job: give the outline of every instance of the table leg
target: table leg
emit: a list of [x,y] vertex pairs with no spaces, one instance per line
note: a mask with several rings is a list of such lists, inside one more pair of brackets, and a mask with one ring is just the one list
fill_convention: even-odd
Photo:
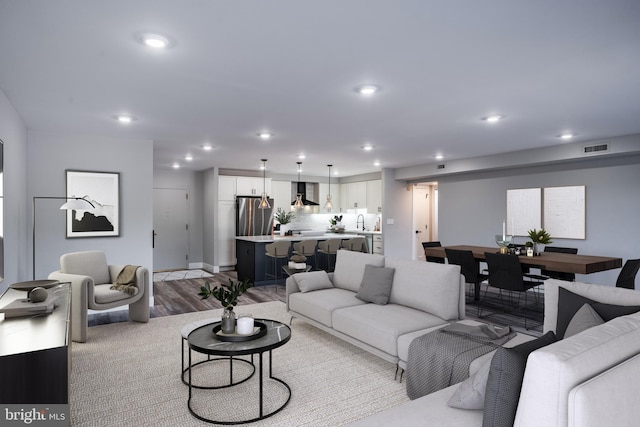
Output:
[[259,415],[261,419],[263,416],[263,374],[262,370],[263,366],[263,354],[262,351],[259,355]]

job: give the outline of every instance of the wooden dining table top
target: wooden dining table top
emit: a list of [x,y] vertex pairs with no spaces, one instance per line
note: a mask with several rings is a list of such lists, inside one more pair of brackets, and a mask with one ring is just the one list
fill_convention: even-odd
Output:
[[[541,252],[539,256],[529,257],[525,255],[520,255],[519,259],[521,263],[532,267],[541,268],[552,271],[570,273],[587,274],[614,269],[622,267],[622,259],[616,257],[585,255],[571,254],[552,252]],[[458,245],[454,246],[445,246],[450,249],[463,250],[471,251],[475,259],[479,261],[484,261],[485,257],[485,252],[491,252],[498,253],[500,248],[466,245]],[[445,248],[445,247],[426,247],[425,250],[425,255],[432,257],[446,258]]]

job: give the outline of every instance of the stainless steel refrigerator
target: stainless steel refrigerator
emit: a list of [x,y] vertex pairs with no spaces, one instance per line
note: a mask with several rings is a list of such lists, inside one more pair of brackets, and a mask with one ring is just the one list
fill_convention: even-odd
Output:
[[269,204],[273,207],[266,209],[260,209],[259,205],[261,201],[261,197],[236,197],[237,214],[236,219],[236,235],[243,236],[271,235],[273,228],[273,209],[274,203],[273,199],[269,199]]

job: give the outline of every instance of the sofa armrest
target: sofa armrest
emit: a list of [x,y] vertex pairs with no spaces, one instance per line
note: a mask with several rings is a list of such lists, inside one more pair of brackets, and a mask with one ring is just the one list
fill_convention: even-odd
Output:
[[288,313],[289,309],[289,296],[294,293],[300,292],[299,286],[298,286],[297,282],[293,276],[291,276],[287,278],[285,283],[286,287],[286,301],[285,299],[286,306],[286,310]]

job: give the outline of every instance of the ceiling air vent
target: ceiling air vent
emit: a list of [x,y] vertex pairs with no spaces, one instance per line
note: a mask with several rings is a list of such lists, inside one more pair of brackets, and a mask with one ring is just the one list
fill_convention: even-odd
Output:
[[603,143],[601,144],[591,145],[583,147],[583,155],[591,155],[602,154],[609,151],[609,144],[607,143]]
[[445,164],[438,164],[437,167],[437,169],[443,169],[445,168]]

